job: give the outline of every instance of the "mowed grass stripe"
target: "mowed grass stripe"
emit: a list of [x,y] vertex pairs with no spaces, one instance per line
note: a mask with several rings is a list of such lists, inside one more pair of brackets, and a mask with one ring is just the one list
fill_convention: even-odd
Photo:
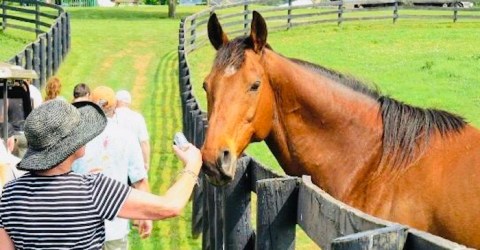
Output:
[[[148,110],[154,111],[148,112],[150,124],[149,127],[152,151],[151,156],[151,166],[149,176],[151,190],[153,193],[160,194],[166,191],[170,182],[170,178],[174,164],[171,164],[172,155],[171,150],[165,141],[161,140],[165,133],[169,133],[168,116],[165,112],[164,106],[171,106],[170,102],[165,95],[167,92],[164,83],[169,81],[164,78],[170,61],[173,60],[170,55],[172,53],[168,53],[161,56],[155,70],[160,73],[154,75],[153,85],[149,88],[153,94],[149,99],[150,101]],[[161,235],[170,235],[170,229],[160,222],[155,222],[152,234],[148,240],[139,240],[137,233],[132,233],[132,241],[136,241],[135,249],[146,249],[153,244],[159,246],[168,244],[168,240]],[[162,80],[156,77],[161,76]]]

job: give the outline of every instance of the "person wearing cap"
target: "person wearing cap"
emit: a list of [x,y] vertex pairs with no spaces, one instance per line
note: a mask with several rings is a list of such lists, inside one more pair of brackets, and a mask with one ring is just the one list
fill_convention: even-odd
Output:
[[87,84],[83,83],[76,84],[73,90],[73,98],[72,102],[85,101],[89,101],[90,99],[90,89]]
[[173,147],[174,152],[185,165],[183,172],[173,185],[161,196],[132,188],[100,173],[82,175],[71,171],[71,164],[85,154],[85,144],[100,134],[108,123],[102,108],[91,102],[80,102],[72,104],[58,100],[54,100],[45,103],[36,109],[26,118],[25,133],[29,143],[27,152],[18,165],[19,169],[29,172],[5,185],[0,202],[0,240],[2,249],[101,249],[105,239],[104,221],[118,217],[130,219],[157,220],[178,216],[186,205],[196,183],[202,163],[200,150],[190,143],[184,148]]
[[144,162],[145,169],[149,170],[150,154],[150,150],[149,135],[147,129],[146,123],[144,117],[139,113],[130,109],[130,107],[132,100],[131,96],[129,92],[125,90],[121,90],[116,93],[117,103],[114,119],[119,125],[134,133],[139,141],[142,151]]
[[[119,126],[112,118],[114,115],[117,101],[114,90],[106,86],[99,86],[92,90],[91,95],[91,101],[99,105],[104,112],[107,118],[107,124],[105,129],[102,133],[86,144],[85,152],[84,156],[73,163],[72,170],[79,173],[99,172],[124,184],[131,184],[134,188],[149,192],[148,176],[144,167],[141,149],[133,133]],[[115,218],[114,220],[105,222],[106,240],[104,250],[123,249],[128,249],[129,220],[122,218]],[[150,235],[153,226],[150,220],[138,221],[139,234],[143,239]]]

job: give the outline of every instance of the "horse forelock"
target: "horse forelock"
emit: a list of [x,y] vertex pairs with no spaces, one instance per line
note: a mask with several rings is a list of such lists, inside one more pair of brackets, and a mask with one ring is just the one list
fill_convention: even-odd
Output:
[[460,132],[466,125],[465,120],[459,116],[442,110],[421,108],[412,106],[398,101],[387,96],[382,95],[377,89],[373,89],[364,83],[352,77],[326,68],[319,65],[297,59],[289,58],[294,62],[331,79],[338,83],[342,84],[357,92],[359,92],[374,99],[379,103],[383,126],[383,139],[382,137],[383,150],[382,159],[386,161],[389,166],[398,169],[409,165],[421,156],[428,146],[431,136],[438,131],[441,136],[446,136],[451,133]]
[[[245,51],[248,49],[253,49],[253,43],[248,35],[243,37],[238,37],[230,41],[226,44],[221,47],[217,52],[214,62],[214,67],[218,70],[224,70],[229,67],[237,70],[244,64],[245,60]],[[266,48],[271,50],[270,44],[266,44]]]
[[249,37],[241,37],[233,39],[226,44],[221,47],[217,52],[214,62],[214,67],[218,70],[224,70],[228,67],[232,67],[235,69],[239,69],[245,60],[245,55],[244,51],[248,48],[249,44],[247,41]]

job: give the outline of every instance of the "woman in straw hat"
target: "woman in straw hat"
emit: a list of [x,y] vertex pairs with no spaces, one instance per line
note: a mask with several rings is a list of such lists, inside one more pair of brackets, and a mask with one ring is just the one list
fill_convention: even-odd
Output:
[[96,104],[89,102],[79,102],[72,105],[60,100],[51,100],[31,112],[25,123],[25,132],[29,147],[23,159],[18,165],[19,169],[29,171],[25,175],[5,185],[0,204],[0,249],[40,249],[45,248],[54,249],[101,249],[105,238],[104,220],[111,220],[117,216],[132,219],[149,219],[158,220],[179,215],[187,203],[197,179],[202,164],[200,151],[194,146],[190,144],[182,150],[174,146],[175,154],[186,164],[183,173],[164,195],[159,196],[133,189],[101,174],[82,175],[71,172],[71,165],[74,160],[83,156],[86,143],[102,132],[107,122],[104,113]]

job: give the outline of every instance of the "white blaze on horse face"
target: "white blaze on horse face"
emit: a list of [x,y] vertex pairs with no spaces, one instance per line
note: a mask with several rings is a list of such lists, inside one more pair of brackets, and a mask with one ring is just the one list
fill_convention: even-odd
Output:
[[226,77],[231,76],[237,72],[237,68],[236,70],[235,67],[231,65],[227,67],[226,67],[224,71],[224,73]]

